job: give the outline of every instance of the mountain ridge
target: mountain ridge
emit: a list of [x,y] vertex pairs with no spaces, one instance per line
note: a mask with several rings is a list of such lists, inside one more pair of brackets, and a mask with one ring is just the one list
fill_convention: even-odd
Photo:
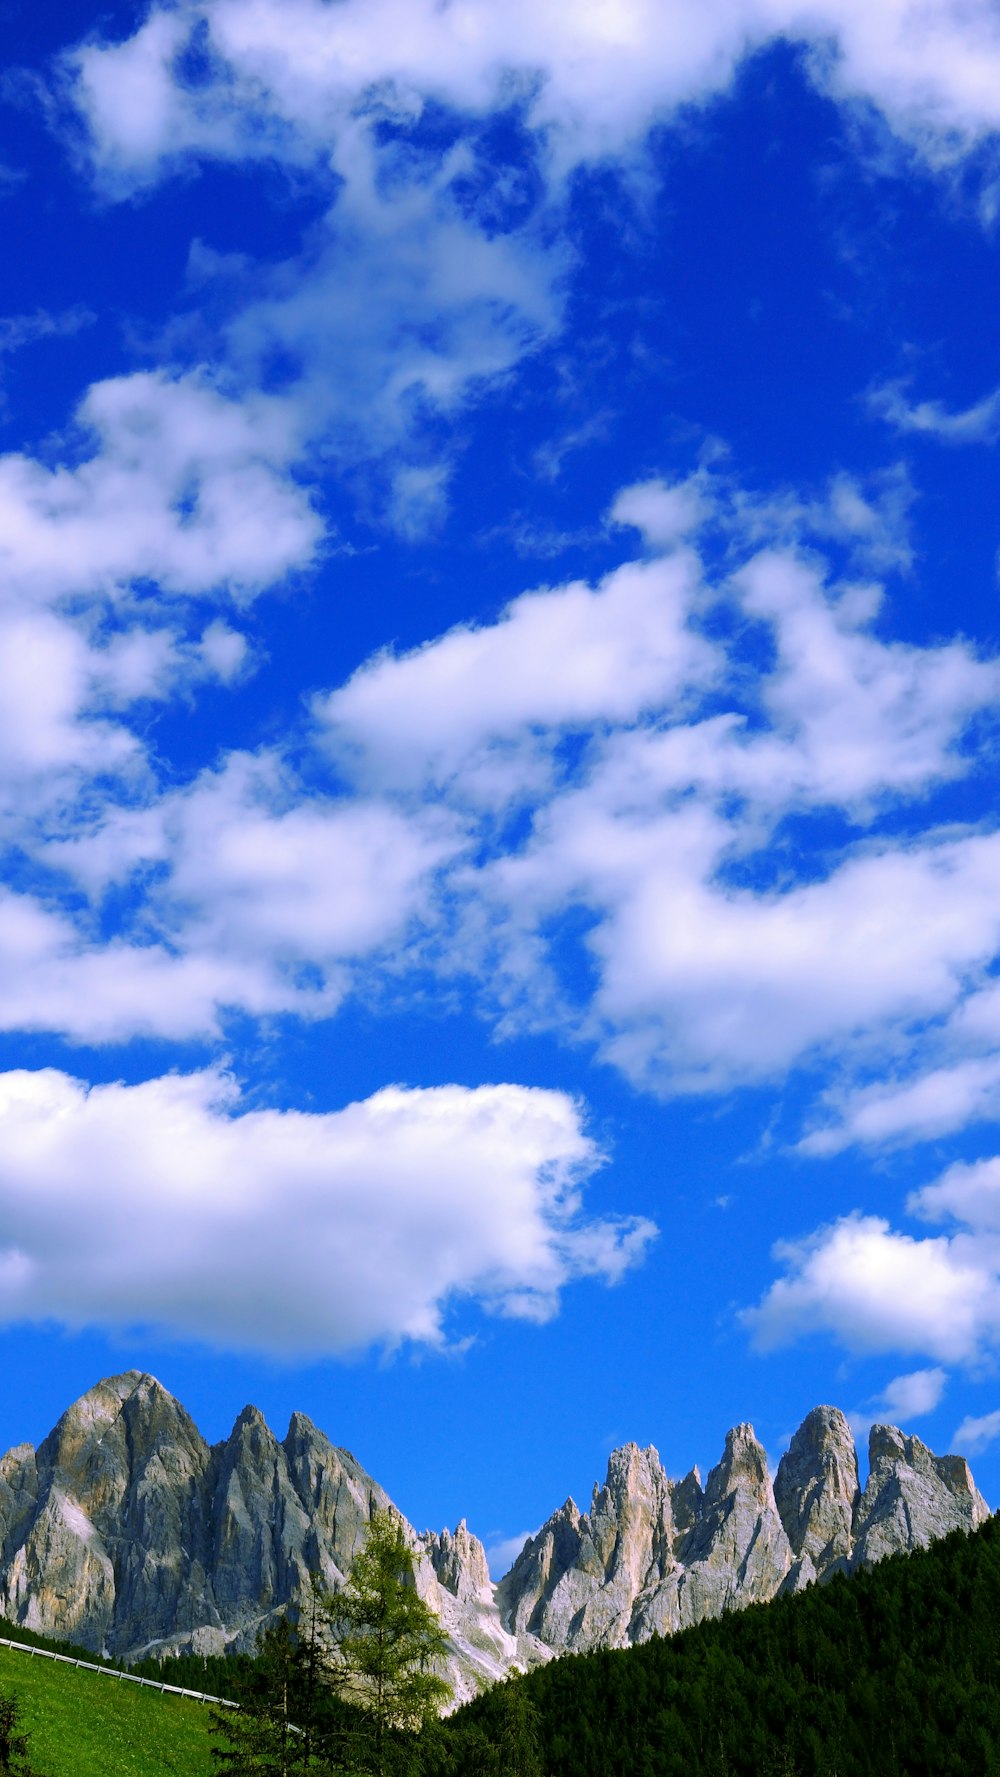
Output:
[[585,1513],[569,1498],[526,1543],[507,1574],[493,1587],[483,1546],[463,1520],[453,1529],[417,1532],[358,1460],[297,1411],[279,1442],[256,1407],[243,1408],[228,1437],[210,1446],[183,1407],[153,1376],[132,1370],[97,1383],[66,1411],[37,1449],[22,1443],[0,1457],[0,1613],[18,1623],[121,1658],[252,1649],[262,1627],[308,1598],[314,1570],[331,1590],[344,1584],[375,1509],[395,1511],[416,1556],[416,1584],[449,1636],[448,1671],[458,1702],[509,1672],[540,1664],[565,1651],[629,1645],[930,1542],[956,1528],[972,1529],[990,1514],[963,1458],[937,1455],[894,1427],[872,1427],[869,1481],[860,1489],[853,1435],[838,1408],[816,1407],[798,1429],[771,1480],[765,1451],[748,1423],[729,1431],[723,1456],[703,1485],[697,1468],[676,1482],[668,1476],[654,1447],[626,1444],[615,1451]]

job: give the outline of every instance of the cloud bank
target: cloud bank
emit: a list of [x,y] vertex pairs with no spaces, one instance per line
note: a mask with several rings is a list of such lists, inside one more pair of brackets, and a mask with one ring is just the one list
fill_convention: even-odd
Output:
[[555,1314],[563,1288],[582,1276],[613,1284],[641,1258],[656,1229],[643,1218],[589,1219],[582,1213],[581,1186],[601,1157],[582,1127],[580,1107],[562,1093],[512,1086],[415,1090],[391,1087],[340,1111],[314,1114],[240,1108],[235,1083],[216,1071],[92,1088],[50,1069],[0,1075],[0,1207],[5,1235],[0,1260],[4,1322],[53,1321],[71,1328],[151,1328],[164,1335],[284,1357],[335,1354],[406,1342],[444,1349],[452,1309],[469,1302],[492,1314],[542,1322]]

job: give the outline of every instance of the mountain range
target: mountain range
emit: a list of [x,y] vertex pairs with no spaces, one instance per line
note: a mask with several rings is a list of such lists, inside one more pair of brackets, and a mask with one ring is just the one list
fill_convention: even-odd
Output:
[[[133,1370],[98,1383],[70,1407],[38,1449],[22,1443],[0,1459],[0,1613],[14,1622],[126,1661],[157,1655],[251,1650],[262,1628],[308,1596],[314,1571],[330,1589],[344,1584],[374,1509],[397,1509],[359,1462],[296,1412],[280,1443],[255,1407],[244,1408],[227,1439],[210,1447],[180,1403],[151,1376]],[[746,1423],[729,1432],[721,1460],[703,1484],[697,1468],[678,1481],[668,1476],[655,1449],[628,1444],[615,1451],[585,1513],[569,1498],[525,1545],[498,1586],[491,1584],[484,1547],[466,1526],[419,1533],[401,1517],[415,1554],[418,1589],[440,1617],[450,1641],[449,1673],[459,1702],[506,1674],[571,1650],[627,1646],[927,1544],[957,1528],[972,1530],[990,1515],[963,1457],[935,1455],[918,1439],[886,1425],[871,1428],[868,1479],[862,1491],[851,1429],[839,1409],[821,1405],[807,1416],[771,1478],[764,1449]]]

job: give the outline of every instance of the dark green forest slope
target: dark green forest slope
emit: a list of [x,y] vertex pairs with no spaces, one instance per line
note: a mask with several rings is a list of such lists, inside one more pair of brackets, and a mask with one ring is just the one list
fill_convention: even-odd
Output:
[[523,1777],[725,1777],[1000,1777],[1000,1517],[970,1536],[958,1531],[926,1551],[892,1557],[875,1568],[632,1649],[566,1657],[470,1703],[446,1725],[429,1765],[435,1777],[514,1772]]

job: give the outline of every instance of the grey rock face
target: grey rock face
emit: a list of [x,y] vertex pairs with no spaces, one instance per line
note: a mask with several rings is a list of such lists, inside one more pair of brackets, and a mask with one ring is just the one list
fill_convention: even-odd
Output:
[[869,1443],[870,1475],[855,1517],[852,1565],[870,1564],[901,1550],[922,1547],[956,1529],[972,1530],[990,1515],[988,1505],[975,1487],[967,1461],[957,1456],[936,1457],[920,1440],[885,1425],[872,1426]]
[[630,1639],[630,1622],[638,1600],[654,1589],[677,1566],[674,1551],[678,1536],[672,1502],[672,1486],[654,1449],[629,1444],[611,1454],[604,1488],[595,1487],[590,1512],[582,1516],[570,1499],[528,1543],[497,1592],[501,1615],[513,1632],[530,1634],[550,1649],[625,1645]]
[[607,1480],[585,1515],[569,1499],[528,1544],[496,1590],[503,1620],[510,1630],[531,1635],[555,1651],[630,1644],[692,1624],[880,1559],[886,1554],[922,1547],[955,1527],[970,1530],[990,1515],[962,1457],[935,1457],[920,1441],[885,1426],[872,1429],[870,1478],[862,1496],[854,1440],[844,1415],[833,1407],[817,1407],[807,1416],[778,1467],[773,1489],[764,1451],[748,1424],[729,1432],[723,1457],[702,1490],[696,1469],[680,1483],[667,1478],[655,1451],[628,1446],[612,1455]]
[[[133,1371],[98,1384],[70,1409],[38,1450],[19,1445],[0,1460],[0,1614],[113,1656],[251,1649],[263,1627],[286,1608],[307,1605],[315,1571],[330,1590],[343,1584],[366,1537],[372,1511],[397,1509],[355,1459],[296,1413],[281,1443],[252,1406],[241,1413],[228,1439],[209,1448],[186,1412],[153,1378]],[[919,1440],[882,1425],[871,1430],[869,1479],[862,1495],[851,1429],[836,1408],[819,1407],[800,1426],[771,1483],[766,1456],[749,1425],[735,1427],[704,1488],[696,1468],[678,1482],[668,1476],[655,1449],[629,1444],[615,1451],[585,1513],[569,1499],[526,1545],[499,1587],[491,1586],[484,1549],[462,1520],[455,1530],[418,1533],[396,1512],[416,1557],[416,1588],[439,1617],[449,1639],[448,1671],[457,1703],[509,1672],[571,1649],[626,1646],[927,1543],[955,1528],[972,1529],[989,1515],[963,1458],[934,1456]]]
[[800,1426],[778,1466],[774,1489],[777,1508],[794,1554],[813,1576],[846,1566],[851,1560],[854,1536],[853,1526],[860,1499],[857,1456],[853,1437],[845,1416],[836,1408],[824,1406],[815,1408]]
[[775,1504],[765,1454],[748,1425],[730,1432],[723,1459],[710,1475],[704,1493],[696,1470],[679,1482],[670,1481],[655,1450],[628,1445],[612,1454],[604,1487],[595,1489],[590,1512],[582,1515],[570,1499],[528,1544],[496,1591],[502,1617],[509,1629],[530,1634],[555,1651],[626,1645],[678,1629],[731,1608],[773,1596],[792,1564],[792,1553]]
[[[251,1650],[261,1629],[287,1606],[305,1605],[315,1570],[330,1589],[342,1584],[365,1537],[372,1510],[394,1509],[387,1495],[346,1450],[337,1449],[302,1415],[293,1416],[286,1439],[280,1444],[255,1408],[244,1409],[227,1441],[210,1449],[182,1407],[153,1378],[132,1371],[98,1384],[68,1411],[37,1452],[21,1445],[0,1460],[0,1613],[26,1625],[126,1659],[172,1651]],[[530,1658],[502,1628],[489,1584],[484,1550],[465,1526],[421,1539],[398,1513],[417,1556],[417,1586],[440,1615],[452,1640],[448,1671],[459,1700]]]
[[708,1478],[700,1515],[680,1551],[684,1569],[680,1587],[679,1627],[749,1604],[774,1597],[792,1564],[792,1552],[777,1508],[765,1453],[750,1425],[743,1424],[728,1433],[724,1457]]

